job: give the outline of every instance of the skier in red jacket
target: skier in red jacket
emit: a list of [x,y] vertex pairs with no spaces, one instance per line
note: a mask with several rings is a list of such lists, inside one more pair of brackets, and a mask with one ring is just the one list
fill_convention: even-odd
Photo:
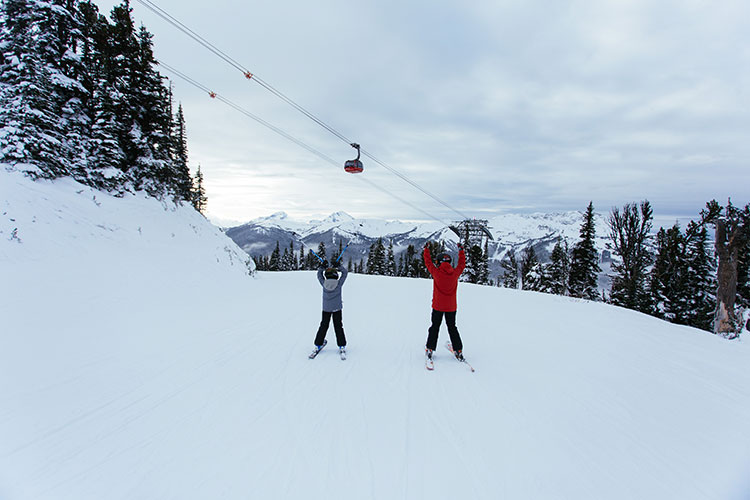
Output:
[[457,307],[456,294],[459,278],[464,270],[466,261],[463,246],[459,243],[459,256],[457,268],[452,267],[450,254],[444,253],[438,256],[438,268],[433,264],[428,244],[425,244],[423,255],[424,262],[433,279],[433,293],[431,321],[426,344],[426,354],[428,359],[432,360],[432,352],[436,349],[439,330],[444,314],[452,346],[455,354],[459,360],[463,360],[462,350],[463,346],[456,324],[456,315]]

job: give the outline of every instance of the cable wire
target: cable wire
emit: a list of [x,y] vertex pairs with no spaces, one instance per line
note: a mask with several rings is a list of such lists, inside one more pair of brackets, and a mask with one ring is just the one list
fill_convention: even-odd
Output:
[[[347,144],[352,145],[352,141],[334,128],[256,75],[243,65],[161,8],[150,0],[136,0],[141,4],[176,28],[184,33],[214,54],[239,71],[247,78],[255,81],[264,88],[297,110]],[[363,154],[413,187],[455,213],[465,220],[470,218],[450,205],[439,197],[427,190],[401,172],[378,159],[365,150],[361,150]],[[297,139],[289,139],[296,143]]]
[[[209,88],[159,59],[158,64],[170,72],[184,80],[199,89],[207,93],[210,97],[218,100],[281,136],[336,167],[340,167],[340,163],[281,129],[215,92]],[[450,224],[438,218],[419,207],[404,199],[364,177],[357,176],[357,178],[375,188],[421,213],[433,220],[449,228]]]

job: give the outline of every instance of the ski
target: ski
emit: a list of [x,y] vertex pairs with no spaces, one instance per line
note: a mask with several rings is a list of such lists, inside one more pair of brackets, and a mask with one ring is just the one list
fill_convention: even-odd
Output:
[[317,346],[309,356],[309,359],[314,359],[326,345],[327,344],[327,340],[324,340],[323,344],[318,348]]
[[461,362],[467,365],[471,372],[475,372],[475,370],[468,362],[464,357],[464,359],[460,359],[456,358],[454,350],[450,341],[449,341],[447,342],[446,343],[446,348],[450,351],[454,358],[455,358],[460,362]]
[[345,348],[340,348],[339,350],[341,361],[346,360],[346,352]]
[[434,362],[432,358],[427,355],[427,352],[425,352],[425,368],[430,371],[434,370]]

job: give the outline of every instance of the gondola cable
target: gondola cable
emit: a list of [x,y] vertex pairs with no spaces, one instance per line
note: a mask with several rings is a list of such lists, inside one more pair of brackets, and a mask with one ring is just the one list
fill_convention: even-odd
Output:
[[[290,105],[341,140],[358,150],[358,161],[360,152],[413,187],[455,213],[465,220],[470,218],[424,188],[401,172],[375,157],[365,150],[360,150],[359,146],[354,143],[334,128],[323,121],[290,98],[263,80],[230,56],[150,0],[136,0],[140,3],[173,26],[184,33],[243,74],[246,78],[254,81]],[[361,172],[361,169],[356,169],[351,172]]]
[[[340,163],[281,129],[245,109],[173,67],[159,60],[158,64],[170,72],[209,95],[213,99],[220,101],[274,132],[338,168]],[[455,233],[455,229],[448,223],[442,220],[366,178],[362,177],[356,177],[373,187],[423,214],[429,218],[452,229]]]

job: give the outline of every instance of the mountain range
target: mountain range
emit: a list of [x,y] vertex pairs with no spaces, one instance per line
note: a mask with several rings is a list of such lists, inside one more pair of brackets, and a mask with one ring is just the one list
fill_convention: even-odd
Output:
[[[269,255],[278,243],[282,249],[288,248],[292,242],[297,253],[303,244],[306,249],[316,249],[322,241],[327,249],[338,248],[340,242],[349,246],[343,260],[347,263],[351,260],[355,264],[362,258],[365,263],[371,245],[381,238],[386,246],[392,244],[396,260],[411,244],[420,250],[426,241],[442,240],[450,252],[457,251],[458,236],[448,227],[436,222],[389,221],[376,219],[358,219],[342,211],[338,211],[321,220],[300,221],[291,219],[285,212],[279,212],[225,230],[226,234],[251,256]],[[566,212],[543,214],[509,214],[497,216],[488,220],[488,229],[494,238],[487,243],[490,263],[490,276],[494,278],[500,273],[500,262],[511,252],[517,253],[532,245],[540,261],[546,262],[556,242],[563,238],[572,246],[579,238],[579,231],[583,218],[582,212],[570,211]],[[604,261],[608,260],[607,230],[605,217],[598,213],[596,220],[597,226],[597,246]]]

